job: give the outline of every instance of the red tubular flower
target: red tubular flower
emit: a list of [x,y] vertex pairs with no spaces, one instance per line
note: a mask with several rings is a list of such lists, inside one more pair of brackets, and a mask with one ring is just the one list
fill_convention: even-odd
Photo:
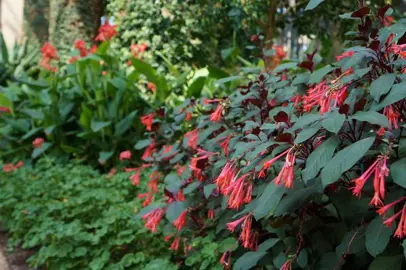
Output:
[[178,232],[179,231],[186,225],[187,211],[188,210],[183,210],[185,211],[182,211],[178,218],[173,222],[173,224],[176,228]]
[[120,160],[127,160],[131,159],[131,157],[132,155],[130,150],[127,150],[120,153]]
[[184,201],[185,199],[183,192],[183,190],[179,190],[177,194],[176,195],[175,199],[178,201]]
[[349,51],[345,52],[342,54],[338,56],[336,56],[336,60],[339,61],[347,57],[351,57],[355,54],[354,53],[353,51]]
[[74,44],[74,48],[78,50],[80,54],[81,57],[83,57],[87,56],[87,53],[86,44],[84,40],[76,40]]
[[226,194],[230,194],[230,196],[228,200],[228,207],[233,209],[237,209],[242,206],[243,203],[248,203],[251,201],[252,191],[252,184],[246,181],[247,175],[243,175],[237,179],[234,177],[229,186],[226,190]]
[[226,194],[230,184],[235,177],[236,177],[236,173],[235,168],[233,163],[229,161],[230,162],[227,162],[220,174],[216,179],[215,181],[217,186],[219,190],[222,194]]
[[385,128],[381,127],[377,132],[377,134],[379,137],[383,137],[385,134]]
[[156,148],[156,144],[154,139],[152,139],[151,144],[147,146],[141,158],[144,160],[145,160],[152,157],[152,154],[156,151],[155,146]]
[[106,21],[98,30],[99,33],[98,34],[95,39],[97,41],[104,42],[102,41],[107,41],[111,40],[114,36],[118,34],[118,33],[116,30],[116,25],[113,26],[109,24],[108,20],[106,20]]
[[209,220],[210,219],[214,219],[214,210],[213,209],[209,209],[208,212],[207,216]]
[[160,178],[160,175],[158,171],[153,171],[150,176],[150,180],[148,184],[149,189],[153,192],[156,193],[159,191],[158,188],[158,182]]
[[398,225],[398,226],[394,234],[394,237],[396,237],[400,239],[404,238],[406,235],[406,203],[401,210],[396,214],[390,218],[386,220],[384,224],[388,226],[392,225],[393,221],[400,215],[400,219]]
[[147,131],[151,131],[152,130],[152,126],[155,113],[151,113],[141,117],[141,123],[145,126],[146,126]]
[[389,122],[389,130],[392,130],[393,127],[397,129],[398,128],[399,128],[398,122],[399,122],[400,115],[401,114],[394,110],[394,109],[392,105],[390,105],[384,108],[384,114],[387,118]]
[[142,199],[144,199],[143,204],[142,203],[143,207],[144,207],[148,206],[152,201],[153,197],[153,193],[152,192],[148,192],[146,193],[139,194],[138,193],[137,198]]
[[176,163],[175,168],[177,172],[178,176],[181,176],[186,169],[186,167],[178,164],[177,165]]
[[175,238],[170,247],[171,250],[176,251],[179,249],[179,243],[180,239],[179,237],[175,237]]
[[94,46],[93,44],[89,50],[89,53],[93,54],[96,53],[98,48],[97,45],[94,44]]
[[210,115],[210,121],[215,122],[216,122],[220,121],[222,116],[223,108],[222,104],[220,103],[217,107],[215,111]]
[[220,260],[220,263],[226,267],[230,266],[231,262],[231,252],[227,250],[228,251],[224,252]]
[[15,166],[15,168],[19,168],[23,166],[24,166],[24,162],[22,161],[18,161]]
[[401,202],[406,199],[406,196],[403,197],[393,202],[382,207],[377,210],[377,213],[380,215],[384,215],[386,212],[397,204]]
[[[294,172],[294,168],[295,160],[296,156],[289,151],[286,156],[286,159],[284,164],[278,176],[276,177],[275,184],[279,185],[283,182],[286,188],[293,188]],[[293,149],[292,147],[291,150]]]
[[197,147],[198,141],[198,137],[199,133],[198,129],[194,129],[194,130],[187,132],[184,136],[188,142],[188,146],[192,148],[192,149],[196,149]]
[[4,172],[7,173],[13,171],[17,169],[13,164],[9,163],[8,164],[4,164],[3,169]]
[[156,232],[157,230],[157,228],[164,214],[164,210],[163,210],[160,208],[156,208],[156,209],[144,215],[143,216],[142,218],[145,222],[145,228],[149,229],[152,232]]
[[41,148],[44,142],[44,139],[39,137],[38,138],[34,138],[36,139],[32,142],[33,147],[36,148]]
[[232,232],[234,232],[236,227],[246,219],[248,215],[246,216],[244,216],[239,219],[236,220],[232,222],[227,223],[227,228]]
[[228,149],[229,147],[229,143],[231,139],[231,136],[227,136],[220,145],[222,147],[223,151],[224,152],[227,157],[229,153]]
[[141,169],[137,168],[139,169],[136,169],[136,171],[131,177],[130,175],[130,179],[133,185],[138,186],[140,182]]
[[251,214],[247,214],[247,215],[233,222],[227,223],[227,228],[232,232],[234,232],[235,228],[241,223],[243,224],[241,226],[242,230],[239,239],[242,243],[243,247],[255,250],[257,249],[258,241],[258,234],[254,232],[252,232],[252,216]]
[[383,205],[382,199],[384,199],[385,193],[385,177],[389,175],[389,170],[386,163],[388,158],[385,154],[384,156],[378,156],[377,160],[358,178],[351,181],[355,183],[355,187],[351,188],[353,191],[353,195],[360,197],[363,188],[366,182],[373,173],[374,175],[373,185],[374,187],[374,195],[369,205],[373,205],[378,207]]

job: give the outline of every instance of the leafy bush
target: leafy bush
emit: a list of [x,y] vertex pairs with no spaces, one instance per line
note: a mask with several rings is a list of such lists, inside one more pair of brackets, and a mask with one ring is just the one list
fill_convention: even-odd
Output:
[[140,189],[132,187],[125,173],[120,173],[114,176],[101,175],[88,167],[69,164],[63,166],[55,165],[46,160],[42,160],[33,168],[21,168],[14,172],[0,174],[0,187],[1,199],[0,204],[1,214],[0,218],[9,232],[9,237],[11,246],[21,245],[24,249],[36,249],[37,253],[28,260],[32,268],[46,265],[48,269],[131,269],[135,267],[145,269],[157,269],[154,265],[159,264],[162,269],[177,269],[175,265],[170,263],[171,257],[167,246],[162,240],[147,232],[140,221],[134,219],[134,214],[140,210],[142,203],[132,195]]
[[[406,163],[406,134],[404,130],[406,118],[406,52],[405,19],[388,26],[385,18],[391,11],[389,6],[373,11],[362,5],[358,10],[341,16],[359,23],[357,31],[347,33],[352,45],[330,65],[318,67],[314,54],[309,54],[304,62],[282,64],[271,74],[265,73],[227,97],[209,100],[199,99],[191,100],[174,109],[166,108],[164,114],[158,112],[148,115],[150,138],[137,144],[137,148],[145,148],[144,156],[145,164],[135,170],[139,173],[146,168],[151,171],[148,191],[150,195],[161,194],[140,213],[149,228],[165,223],[164,235],[172,240],[172,249],[183,248],[182,238],[195,239],[198,235],[213,234],[220,240],[237,233],[240,247],[229,247],[220,260],[228,269],[232,260],[235,269],[249,269],[254,266],[260,269],[382,269],[390,265],[395,269],[402,269],[404,254],[401,241],[406,235],[405,173]],[[157,184],[162,182],[164,189],[158,189]]]

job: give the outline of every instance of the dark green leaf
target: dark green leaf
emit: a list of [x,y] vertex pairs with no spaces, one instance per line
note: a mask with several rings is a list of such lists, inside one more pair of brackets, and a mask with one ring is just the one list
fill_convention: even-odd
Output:
[[390,240],[392,234],[394,230],[394,226],[388,227],[383,224],[383,220],[381,216],[377,216],[368,226],[366,232],[366,239],[365,244],[366,248],[371,255],[375,257],[384,251]]
[[365,121],[375,125],[383,126],[384,127],[388,127],[389,125],[388,119],[383,115],[379,113],[373,111],[363,112],[365,111],[360,111],[351,117],[359,121]]
[[109,120],[108,122],[104,121],[100,121],[93,119],[91,121],[91,128],[93,132],[97,132],[110,125],[111,122]]
[[308,127],[299,132],[299,133],[296,138],[294,142],[297,144],[301,143],[307,140],[313,136],[320,130],[321,126],[322,125],[318,124],[312,127]]
[[274,246],[278,243],[280,239],[278,238],[271,238],[260,244],[257,251],[266,251]]
[[327,113],[324,115],[324,119],[322,122],[322,126],[327,130],[333,133],[337,134],[340,130],[345,120],[345,115],[341,114],[336,111],[332,111],[332,112]]
[[248,252],[244,254],[239,258],[238,259],[234,265],[233,269],[236,270],[247,270],[251,268],[257,264],[257,262],[267,253],[264,251],[259,251],[255,252]]
[[395,183],[399,185],[404,188],[406,188],[406,158],[404,158],[397,161],[391,165],[390,170],[391,175]]
[[406,86],[406,81],[403,82],[398,84],[396,84],[394,85],[389,93],[383,100],[375,109],[377,111],[402,99],[406,98],[406,90],[405,92]]
[[132,111],[128,116],[117,123],[115,125],[115,131],[114,136],[119,136],[125,133],[131,126],[137,114],[137,111]]
[[399,255],[395,256],[388,256],[376,257],[369,266],[368,270],[401,270],[404,259],[403,255]]
[[311,10],[315,8],[321,3],[325,0],[310,0],[305,9],[306,10]]
[[109,151],[111,152],[101,152],[99,153],[99,157],[98,159],[99,163],[104,164],[114,153],[114,151]]
[[146,147],[151,144],[152,140],[151,142],[151,139],[146,139],[142,140],[139,140],[134,147],[134,148],[138,150],[141,149],[145,148]]
[[389,92],[389,91],[394,83],[397,74],[391,73],[387,74],[385,74],[381,76],[377,79],[372,82],[370,88],[370,93],[374,100],[378,102],[379,101],[381,96],[384,95]]
[[176,201],[170,204],[169,203],[166,213],[166,218],[172,223],[176,220],[183,211],[187,209],[185,202],[180,201]]
[[277,185],[276,186],[274,182],[270,182],[264,191],[261,195],[258,200],[258,205],[254,211],[254,216],[256,220],[258,220],[273,212],[277,207],[282,197],[285,193],[286,191],[285,187],[281,185]]
[[321,119],[323,117],[319,114],[307,114],[303,116],[302,116],[296,120],[295,124],[291,127],[293,131],[299,129],[299,128],[303,128],[308,125],[317,121]]
[[302,172],[303,178],[305,182],[317,176],[319,170],[323,168],[331,159],[334,153],[334,152],[340,141],[337,137],[332,137],[324,142],[315,149],[309,156],[306,161],[306,167]]
[[308,262],[308,254],[306,249],[302,249],[299,254],[297,258],[297,262],[298,264],[301,268],[305,268]]
[[204,194],[206,198],[209,198],[212,193],[212,191],[218,186],[215,184],[210,184],[205,186],[204,187]]
[[333,183],[339,179],[342,174],[352,168],[360,158],[362,158],[372,145],[375,141],[375,137],[369,137],[352,144],[342,150],[336,154],[333,158],[323,169],[321,175],[323,186],[326,186]]
[[318,83],[320,83],[321,82],[323,77],[327,74],[333,70],[334,70],[334,67],[328,65],[324,67],[313,72],[310,76],[309,84]]
[[46,142],[44,143],[43,143],[41,147],[37,148],[34,149],[31,156],[32,158],[36,158],[38,157],[53,145],[50,143]]

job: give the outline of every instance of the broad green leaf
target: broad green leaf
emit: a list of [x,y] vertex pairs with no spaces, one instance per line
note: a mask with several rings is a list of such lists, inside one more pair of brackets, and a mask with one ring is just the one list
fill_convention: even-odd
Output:
[[285,194],[286,190],[284,186],[282,185],[277,185],[276,186],[274,182],[270,182],[272,183],[269,183],[264,191],[261,195],[258,200],[258,205],[256,208],[253,213],[256,220],[258,220],[264,217],[270,213],[273,213],[277,207],[283,195]]
[[334,112],[327,113],[323,116],[325,117],[323,121],[322,119],[322,126],[327,130],[333,133],[337,134],[341,128],[344,123],[346,118],[345,115],[341,114],[336,111],[332,111]]
[[400,157],[406,157],[406,138],[401,138],[399,142],[399,144],[398,153]]
[[391,90],[388,94],[382,101],[375,109],[377,111],[402,99],[406,98],[406,81],[393,85]]
[[198,77],[192,82],[187,91],[187,97],[199,97],[206,81],[206,77]]
[[305,268],[308,262],[308,254],[306,249],[302,249],[299,254],[297,258],[297,262],[298,264],[301,268]]
[[107,160],[111,158],[111,157],[114,153],[114,151],[109,151],[111,152],[101,152],[99,153],[99,157],[98,159],[99,163],[104,164]]
[[310,0],[307,5],[305,9],[306,10],[311,10],[315,8],[321,3],[325,0]]
[[322,125],[318,124],[312,127],[308,127],[300,131],[295,140],[294,143],[297,144],[301,143],[307,140],[313,136],[320,130],[321,126]]
[[258,246],[258,250],[256,251],[266,251],[273,247],[274,246],[278,243],[280,239],[278,238],[273,238],[269,239],[265,241]]
[[240,76],[231,76],[229,77],[223,78],[215,81],[215,84],[224,84],[229,82],[239,80],[243,78]]
[[366,248],[371,255],[375,257],[384,251],[389,242],[395,226],[388,227],[383,224],[383,219],[381,216],[377,216],[368,226],[366,232],[366,239],[365,244]]
[[11,100],[10,102],[10,100],[5,94],[0,92],[0,106],[10,108],[11,111],[13,108],[13,104]]
[[152,140],[150,139],[143,139],[145,140],[140,140],[135,144],[134,148],[138,150],[141,149],[145,148],[149,145],[151,144]]
[[309,156],[306,161],[306,167],[302,172],[303,178],[305,182],[317,176],[319,170],[323,168],[331,159],[337,146],[341,143],[337,137],[331,137],[316,148]]
[[321,175],[323,186],[326,186],[333,183],[339,179],[342,174],[352,168],[360,158],[362,158],[372,145],[375,141],[375,137],[369,137],[352,144],[337,153],[333,158],[323,169]]
[[244,254],[240,257],[238,259],[235,263],[233,269],[236,270],[247,270],[255,266],[257,263],[266,253],[265,251],[257,251],[255,252],[248,252]]
[[294,131],[300,128],[304,128],[304,127],[321,119],[323,117],[319,114],[307,114],[303,116],[302,116],[296,120],[296,121],[292,127],[291,129]]
[[115,131],[114,136],[120,136],[126,132],[131,126],[137,114],[137,111],[133,111],[126,117],[117,123],[115,125]]
[[167,174],[164,180],[165,186],[165,188],[171,192],[176,193],[178,192],[182,184],[179,177],[176,172],[172,172],[172,173]]
[[389,125],[388,119],[383,115],[374,111],[370,111],[366,112],[362,111],[359,111],[354,115],[350,118],[360,121],[365,121],[375,125],[383,126],[384,127],[388,127]]
[[295,62],[291,62],[287,63],[284,63],[277,66],[274,70],[274,72],[278,73],[279,72],[284,71],[286,69],[297,69],[297,63]]
[[315,270],[333,270],[339,263],[339,258],[336,254],[335,252],[326,252],[328,253],[324,253],[321,259],[316,265]]
[[0,62],[5,65],[9,62],[9,60],[8,49],[4,38],[2,33],[0,33]]
[[108,122],[104,121],[100,121],[93,119],[91,121],[91,128],[93,132],[97,132],[110,125],[111,122],[109,120]]
[[315,185],[290,192],[284,197],[282,199],[279,203],[275,211],[275,216],[279,216],[284,215],[284,214],[293,212],[296,209],[302,206],[307,199],[314,194],[323,192],[320,184],[315,184]]
[[141,73],[141,74],[145,75],[145,76],[149,82],[156,83],[154,84],[158,85],[158,77],[155,70],[152,66],[145,62],[138,59],[132,59],[132,64],[137,72]]
[[166,218],[172,223],[178,218],[183,211],[187,209],[185,202],[180,201],[176,201],[170,204],[169,203],[166,213]]
[[399,185],[404,188],[406,188],[406,158],[404,158],[397,161],[391,165],[390,170],[391,175],[395,183]]
[[328,65],[324,67],[317,70],[313,72],[310,76],[309,84],[318,83],[320,83],[321,82],[323,77],[327,74],[333,70],[334,70],[334,67]]
[[381,96],[384,95],[389,92],[396,78],[396,74],[392,73],[388,73],[390,74],[385,74],[381,76],[377,79],[372,82],[370,88],[370,93],[372,97],[373,97],[375,101],[379,102]]
[[41,128],[35,128],[31,130],[24,135],[24,136],[20,139],[25,140],[29,138],[40,131],[41,130],[43,129]]
[[[365,250],[365,235],[364,231],[366,231],[360,228],[356,228],[346,233],[341,242],[340,245],[337,246],[335,250],[337,255],[341,257],[345,254],[353,254],[358,253],[364,250]],[[350,249],[347,247],[351,247]]]
[[211,184],[204,186],[204,194],[207,200],[208,197],[209,198],[212,193],[212,191],[218,186],[215,184]]
[[376,257],[369,266],[368,270],[401,270],[404,262],[404,256],[402,255],[396,255],[394,256],[384,256]]

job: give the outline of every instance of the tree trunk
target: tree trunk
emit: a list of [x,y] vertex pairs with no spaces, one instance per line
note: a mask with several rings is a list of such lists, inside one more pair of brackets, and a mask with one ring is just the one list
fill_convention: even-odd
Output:
[[24,0],[24,34],[29,38],[40,43],[42,43],[48,40],[49,35],[48,31],[49,27],[49,0]]
[[[265,32],[264,49],[265,53],[273,48],[273,40],[275,35],[276,25],[276,18],[277,4],[278,0],[269,0],[268,6],[267,19],[266,27]],[[274,69],[275,67],[275,58],[272,54],[272,56],[264,56],[265,68],[265,70],[269,71]]]

